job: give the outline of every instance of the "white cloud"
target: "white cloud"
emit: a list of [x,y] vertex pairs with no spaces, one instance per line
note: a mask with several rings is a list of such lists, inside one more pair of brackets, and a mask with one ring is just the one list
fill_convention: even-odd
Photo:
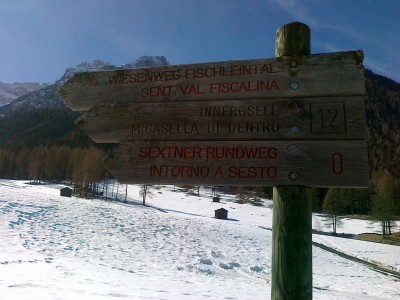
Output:
[[292,16],[298,21],[304,22],[309,26],[310,26],[314,27],[319,26],[319,22],[312,16],[307,8],[307,5],[297,0],[269,0],[270,3],[277,6],[281,9],[285,11]]

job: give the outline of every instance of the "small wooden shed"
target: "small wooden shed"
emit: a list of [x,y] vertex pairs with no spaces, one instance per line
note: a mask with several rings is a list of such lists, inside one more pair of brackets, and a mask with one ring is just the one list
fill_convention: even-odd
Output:
[[222,208],[215,210],[215,218],[218,219],[224,219],[224,220],[228,219],[228,210],[224,209],[225,208]]
[[72,189],[68,187],[65,187],[61,189],[60,192],[60,196],[67,197],[71,197],[72,195],[73,189]]
[[220,197],[219,196],[215,196],[214,198],[213,196],[213,202],[220,202]]

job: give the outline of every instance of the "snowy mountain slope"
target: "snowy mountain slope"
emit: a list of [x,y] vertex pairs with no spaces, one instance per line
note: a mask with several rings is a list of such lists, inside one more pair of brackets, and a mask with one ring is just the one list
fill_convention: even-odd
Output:
[[[11,103],[0,108],[0,115],[22,110],[25,111],[40,108],[60,108],[68,107],[57,93],[58,89],[70,78],[75,74],[81,72],[92,72],[104,70],[113,70],[123,68],[135,68],[168,65],[168,62],[164,56],[144,56],[139,58],[134,62],[126,64],[122,66],[115,66],[107,62],[100,60],[94,60],[93,63],[84,62],[74,67],[68,67],[62,77],[53,84],[45,86],[39,90],[38,89],[18,95],[22,97],[15,97]],[[1,82],[0,84],[0,92],[1,90]]]
[[[209,194],[202,190],[199,196],[175,192],[172,187],[161,187],[153,192],[154,197],[145,201],[154,207],[141,207],[137,186],[128,186],[128,204],[111,201],[59,197],[59,186],[31,186],[19,181],[1,180],[0,185],[0,232],[2,239],[0,246],[0,299],[11,299],[228,299],[270,299],[271,231],[262,229],[271,225],[271,208],[234,204],[228,196],[224,196],[221,203],[213,203]],[[395,278],[378,273],[359,264],[314,247],[313,252],[314,274],[314,299],[398,299],[400,291],[400,282]],[[380,245],[374,249],[376,259],[380,259],[378,254],[391,255],[393,264],[398,265],[400,260],[395,249]],[[229,209],[228,221],[214,219],[214,210],[221,207]]]
[[0,106],[6,105],[7,104],[21,96],[26,94],[37,90],[42,88],[43,86],[41,84],[37,83],[9,83],[11,84],[0,82]]

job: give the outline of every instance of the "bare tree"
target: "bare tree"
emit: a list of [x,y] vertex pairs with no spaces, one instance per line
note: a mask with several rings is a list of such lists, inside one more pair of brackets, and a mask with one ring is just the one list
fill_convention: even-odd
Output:
[[152,198],[153,196],[152,190],[150,185],[142,185],[140,189],[139,194],[142,198],[143,202],[143,206],[147,205],[146,204],[146,199],[147,197]]
[[327,225],[332,226],[332,230],[335,235],[337,231],[337,228],[341,227],[343,223],[341,219],[340,214],[343,208],[343,203],[342,199],[341,190],[337,188],[330,188],[327,193],[324,199],[323,207],[323,211],[326,213],[326,217],[325,222]]
[[392,233],[392,227],[396,225],[395,220],[396,207],[395,204],[395,191],[396,187],[399,183],[398,180],[394,179],[388,172],[384,171],[375,175],[373,181],[375,186],[374,193],[372,197],[372,211],[374,216],[380,224],[382,232],[383,238],[385,238]]
[[251,198],[251,192],[244,186],[238,186],[235,188],[235,192],[236,202],[240,204],[249,203]]

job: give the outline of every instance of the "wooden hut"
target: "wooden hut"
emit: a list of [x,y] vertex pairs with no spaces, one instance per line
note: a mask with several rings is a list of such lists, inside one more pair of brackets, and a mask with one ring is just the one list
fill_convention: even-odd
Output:
[[220,197],[218,196],[214,196],[213,198],[213,202],[220,202]]
[[224,220],[228,219],[228,210],[224,209],[225,208],[222,208],[215,210],[215,218],[218,219],[224,219]]
[[67,197],[71,197],[72,195],[73,189],[72,189],[68,187],[65,187],[61,189],[60,192],[60,196]]

